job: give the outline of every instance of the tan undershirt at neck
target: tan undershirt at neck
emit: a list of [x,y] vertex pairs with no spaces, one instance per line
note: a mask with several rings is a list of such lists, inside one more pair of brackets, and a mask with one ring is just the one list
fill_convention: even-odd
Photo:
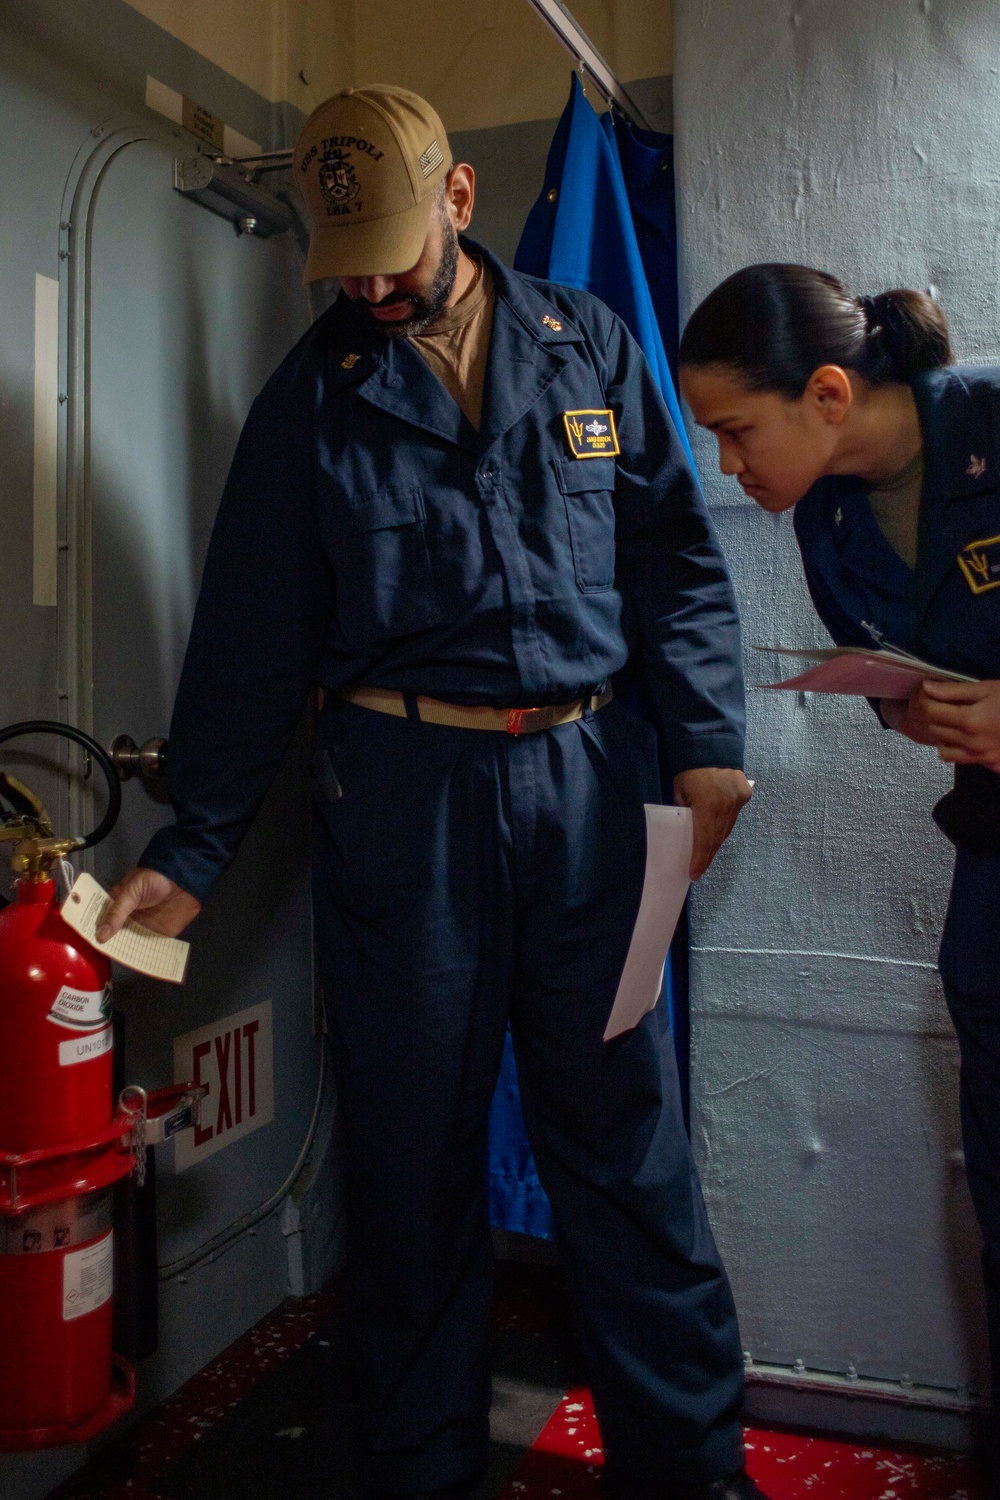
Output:
[[495,292],[491,275],[484,263],[476,261],[477,275],[471,286],[454,306],[445,310],[433,326],[423,334],[411,336],[410,341],[442,382],[471,424],[478,430],[480,426],[487,364],[495,301]]
[[870,488],[868,494],[872,511],[887,541],[911,570],[915,570],[917,561],[920,500],[924,470],[924,455],[921,449],[905,468]]

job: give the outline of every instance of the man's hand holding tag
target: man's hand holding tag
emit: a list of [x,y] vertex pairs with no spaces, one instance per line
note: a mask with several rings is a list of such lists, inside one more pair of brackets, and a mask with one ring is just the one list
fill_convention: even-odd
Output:
[[158,871],[136,867],[110,890],[113,904],[108,908],[105,921],[97,931],[98,942],[103,943],[120,930],[130,917],[152,931],[176,938],[200,912],[202,903]]

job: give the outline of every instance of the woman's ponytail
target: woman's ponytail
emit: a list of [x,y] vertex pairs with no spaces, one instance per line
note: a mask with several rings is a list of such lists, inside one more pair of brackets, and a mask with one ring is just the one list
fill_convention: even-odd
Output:
[[875,384],[890,381],[907,382],[919,373],[949,365],[953,360],[947,321],[938,304],[927,294],[909,289],[894,289],[870,298],[859,298],[859,304],[866,316],[867,330],[865,356],[858,370]]
[[840,281],[820,271],[798,265],[762,264],[745,268],[723,282],[700,304],[687,324],[680,346],[680,365],[698,366],[719,365],[734,370],[751,389],[774,390],[792,399],[800,398],[814,370],[827,363],[855,371],[874,384],[909,381],[918,373],[950,364],[952,355],[946,317],[929,295],[911,290],[892,290],[873,297],[856,298]]

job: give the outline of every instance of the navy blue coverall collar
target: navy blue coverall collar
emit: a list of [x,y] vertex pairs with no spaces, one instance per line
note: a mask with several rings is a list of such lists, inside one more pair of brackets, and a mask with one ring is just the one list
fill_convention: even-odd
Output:
[[978,400],[958,370],[944,369],[922,373],[911,382],[924,444],[924,475],[921,496],[918,557],[914,575],[889,548],[871,511],[866,481],[851,475],[831,482],[833,540],[838,554],[854,575],[881,592],[888,588],[913,598],[917,621],[924,617],[968,538],[967,504],[996,491],[1000,483],[1000,439],[990,405]]
[[954,563],[956,556],[969,539],[966,534],[968,519],[962,502],[980,498],[995,491],[1000,483],[1000,448],[992,403],[978,402],[960,372],[943,368],[916,376],[912,385],[924,442],[925,468],[921,504],[916,591],[917,613],[923,616]]
[[566,365],[559,345],[583,342],[584,336],[562,311],[522,278],[514,278],[491,252],[463,236],[459,241],[466,252],[484,260],[493,276],[496,301],[485,382],[481,429],[477,433],[433,371],[407,339],[388,339],[374,327],[369,327],[361,313],[345,323],[356,346],[342,351],[343,336],[339,337],[331,358],[328,385],[332,388],[354,387],[357,395],[399,419],[481,455],[528,413]]

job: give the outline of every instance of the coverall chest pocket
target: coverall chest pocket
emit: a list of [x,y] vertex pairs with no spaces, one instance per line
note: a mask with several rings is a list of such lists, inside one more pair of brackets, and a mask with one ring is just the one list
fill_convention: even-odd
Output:
[[561,459],[557,461],[557,475],[566,509],[576,580],[581,592],[593,592],[613,588],[615,579],[615,527],[614,494],[616,467],[613,460],[601,458],[586,459]]
[[320,521],[323,540],[335,574],[338,624],[347,645],[361,647],[405,636],[433,624],[442,617],[442,606],[435,590],[427,538],[424,496],[418,487],[390,486],[324,506]]
[[1000,676],[1000,514],[999,497],[995,494],[980,499],[973,512],[965,517],[964,529],[949,539],[955,551],[955,563],[932,604],[931,623],[947,654],[942,658],[949,664],[956,659],[970,675],[992,678]]
[[953,643],[958,646],[969,674],[992,678],[1000,677],[1000,585],[995,584],[974,595],[967,584],[961,589],[962,606],[959,616],[961,623],[957,632],[953,623],[950,634],[959,638]]

